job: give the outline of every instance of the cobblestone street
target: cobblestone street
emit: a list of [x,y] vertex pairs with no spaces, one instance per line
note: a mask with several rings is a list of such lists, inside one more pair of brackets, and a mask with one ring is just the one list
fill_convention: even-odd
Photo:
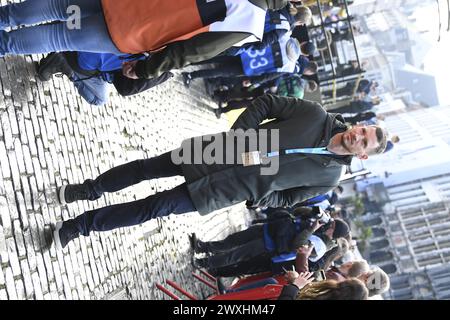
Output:
[[60,207],[54,203],[52,192],[63,183],[77,183],[96,176],[112,167],[140,158],[151,157],[177,147],[187,137],[226,130],[228,126],[226,119],[217,120],[210,108],[215,104],[206,97],[200,83],[188,90],[183,85],[178,72],[172,80],[141,95],[123,99],[113,94],[109,105],[99,108],[88,105],[76,93],[68,79],[55,77],[46,84],[35,79],[33,63],[41,57],[7,57],[0,60],[0,122],[0,299],[110,299],[117,298],[142,299],[167,299],[154,286],[155,282],[164,283],[165,279],[173,280],[200,297],[210,294],[208,287],[192,280],[191,254],[187,233],[196,232],[201,239],[222,238],[230,231],[242,229],[245,219],[242,205],[203,217],[195,213],[155,220],[136,227],[119,229],[110,232],[98,233],[75,240],[62,252],[41,250],[43,226],[72,217],[92,208],[139,199],[182,183],[182,178],[161,179],[143,183],[117,193],[107,195],[95,202],[84,201]]

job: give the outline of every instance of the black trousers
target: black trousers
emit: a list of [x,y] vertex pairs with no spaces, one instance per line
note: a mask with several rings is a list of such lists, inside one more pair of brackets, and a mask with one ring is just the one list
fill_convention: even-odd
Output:
[[257,225],[242,231],[235,233],[220,241],[206,242],[206,247],[214,254],[206,259],[209,266],[208,270],[213,274],[219,276],[236,276],[244,274],[250,274],[262,272],[270,270],[271,257],[272,255],[265,247],[263,225]]
[[[88,236],[91,231],[106,231],[122,227],[137,225],[154,218],[167,216],[172,213],[179,214],[196,211],[185,182],[175,188],[157,193],[143,199],[126,203],[117,204],[88,211],[71,220],[68,220],[63,223],[70,225],[74,225],[82,235]],[[148,159],[135,161],[113,168],[102,174],[94,180],[86,180],[84,184],[90,200],[94,200],[100,197],[106,192],[115,192],[145,180],[165,177],[178,176],[183,176],[181,166],[173,164],[171,158],[171,153],[170,152]]]
[[215,241],[205,242],[205,245],[209,252],[216,253],[220,253],[229,252],[233,250],[246,245],[250,242],[255,241],[260,241],[264,242],[264,233],[262,225],[256,225],[248,228],[248,229],[231,234],[224,239],[219,241]]
[[356,101],[351,101],[350,104],[346,105],[333,109],[330,110],[330,112],[335,113],[357,113],[366,112],[370,110],[372,106],[364,104],[362,104]]
[[236,109],[246,108],[250,104],[257,98],[265,94],[264,88],[258,88],[251,91],[240,91],[235,90],[221,91],[218,92],[214,95],[222,101],[227,102],[227,107],[222,107],[218,110],[222,113],[226,113]]
[[271,271],[271,260],[272,254],[265,252],[267,253],[262,254],[241,262],[230,265],[225,266],[216,268],[209,268],[208,270],[211,275],[218,277],[236,277],[244,275],[249,275]]
[[[348,96],[352,94],[355,82],[351,82],[353,83],[347,83],[345,87],[337,89],[336,92],[336,97]],[[333,91],[331,90],[329,91],[327,91],[323,92],[324,95],[331,98],[333,95]]]
[[217,78],[224,77],[245,76],[241,61],[239,57],[229,57],[223,56],[225,57],[221,57],[220,62],[211,69],[206,69],[194,71],[190,73],[191,79],[206,78]]
[[350,123],[354,125],[356,125],[358,122],[365,121],[369,120],[377,116],[376,115],[374,112],[362,112],[364,113],[359,113],[354,116],[345,117],[345,121]]

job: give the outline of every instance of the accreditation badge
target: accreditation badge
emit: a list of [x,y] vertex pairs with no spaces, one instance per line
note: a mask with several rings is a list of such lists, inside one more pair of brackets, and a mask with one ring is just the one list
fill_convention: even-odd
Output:
[[244,167],[249,166],[262,164],[261,163],[260,155],[259,151],[255,151],[251,152],[244,153],[240,156],[242,156],[242,162]]

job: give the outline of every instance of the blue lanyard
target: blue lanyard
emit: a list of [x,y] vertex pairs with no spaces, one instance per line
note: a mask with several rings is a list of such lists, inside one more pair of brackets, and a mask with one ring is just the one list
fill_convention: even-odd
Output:
[[309,148],[289,149],[271,152],[265,155],[265,157],[274,157],[282,155],[295,154],[314,154],[329,155],[333,155],[335,154],[331,152],[326,149],[326,147],[323,147],[319,148]]

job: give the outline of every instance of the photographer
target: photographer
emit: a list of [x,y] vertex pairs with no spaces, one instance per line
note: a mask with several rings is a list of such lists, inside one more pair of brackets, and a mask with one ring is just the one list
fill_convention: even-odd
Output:
[[212,275],[229,277],[271,271],[274,258],[283,255],[295,254],[298,248],[314,243],[310,259],[319,259],[328,249],[328,245],[333,245],[332,240],[345,236],[349,233],[349,226],[344,222],[339,220],[333,221],[322,221],[317,216],[316,209],[310,208],[296,208],[294,218],[285,210],[279,209],[271,219],[251,227],[246,230],[232,234],[222,241],[204,242],[197,240],[194,233],[191,238],[195,253],[212,253],[209,257],[194,260],[194,265],[199,268],[206,268]]

